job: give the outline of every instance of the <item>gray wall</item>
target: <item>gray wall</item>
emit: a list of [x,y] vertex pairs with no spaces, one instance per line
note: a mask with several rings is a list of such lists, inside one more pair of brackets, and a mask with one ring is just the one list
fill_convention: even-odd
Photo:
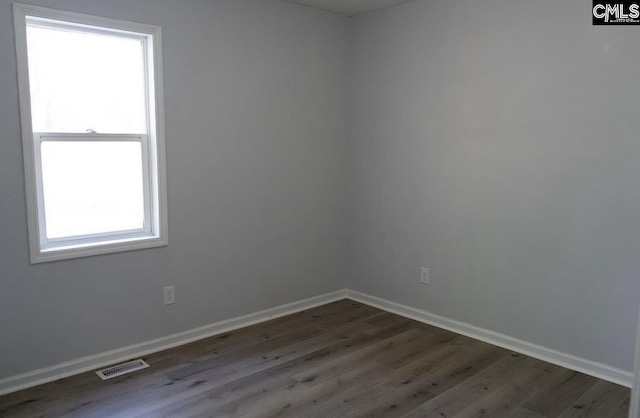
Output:
[[[35,265],[29,265],[11,0],[0,1],[0,378],[138,342],[343,288],[346,280],[346,202],[348,108],[349,19],[276,0],[109,0],[36,0],[28,3],[163,26],[170,241],[170,247]],[[177,304],[163,307],[162,286],[176,284]]]
[[[352,288],[575,355],[628,370],[632,368],[640,260],[640,93],[640,40],[634,27],[592,27],[590,13],[591,3],[584,0],[424,0],[355,19],[355,119],[352,157],[354,169],[352,211]],[[418,284],[420,266],[431,267],[431,286],[425,287]]]

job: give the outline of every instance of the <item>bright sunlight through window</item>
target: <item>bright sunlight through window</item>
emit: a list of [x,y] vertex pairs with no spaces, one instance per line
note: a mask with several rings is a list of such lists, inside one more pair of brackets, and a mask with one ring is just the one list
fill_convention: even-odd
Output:
[[160,67],[160,28],[152,26],[15,4],[16,38],[18,49],[23,137],[27,185],[32,262],[37,262],[166,245],[166,213],[162,127],[161,84],[157,79]]
[[61,28],[42,27],[38,21],[28,22],[27,31],[29,71],[31,94],[32,124],[35,132],[52,132],[85,133],[89,128],[101,133],[146,133],[145,73],[144,46],[142,40]]
[[[78,142],[48,141],[42,143],[42,169],[44,200],[46,215],[47,237],[51,239],[130,230],[142,230],[144,226],[143,175],[141,145],[135,142]],[[77,173],[85,173],[81,177]]]

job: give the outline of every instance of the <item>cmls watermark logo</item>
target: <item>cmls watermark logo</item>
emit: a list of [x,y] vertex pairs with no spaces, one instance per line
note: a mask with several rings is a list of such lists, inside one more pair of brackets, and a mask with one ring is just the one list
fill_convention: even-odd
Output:
[[593,16],[593,25],[640,25],[640,0],[636,1],[602,2],[602,1],[594,0],[592,12]]

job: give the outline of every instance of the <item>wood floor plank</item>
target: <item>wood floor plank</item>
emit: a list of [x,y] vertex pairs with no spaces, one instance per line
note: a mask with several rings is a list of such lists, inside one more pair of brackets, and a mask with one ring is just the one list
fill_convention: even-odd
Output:
[[423,334],[420,330],[412,329],[380,341],[346,355],[322,363],[315,367],[306,369],[300,373],[292,376],[294,380],[305,383],[309,386],[320,383],[338,375],[351,365],[365,359],[374,360],[382,354],[396,350],[400,346],[414,342],[415,338]]
[[578,399],[559,416],[561,418],[611,417],[616,411],[625,401],[629,399],[629,391],[625,388],[598,381],[582,396]]
[[262,399],[256,400],[250,404],[240,401],[236,403],[247,412],[235,409],[236,416],[253,418],[264,417],[275,417],[298,416],[305,414],[316,405],[319,400],[332,398],[345,390],[355,382],[368,379],[378,372],[371,364],[363,362],[347,370],[342,376],[329,379],[310,387],[303,382],[296,381],[287,387],[268,393]]
[[[317,366],[298,374],[290,375],[293,382],[287,387],[285,392],[289,394],[295,393],[295,395],[287,395],[288,398],[298,400],[304,398],[304,393],[314,397],[314,390],[308,389],[322,384],[325,387],[335,385],[337,387],[343,385],[343,381],[347,383],[359,380],[361,375],[367,375],[372,369],[367,357],[375,353],[388,350],[404,341],[409,340],[414,332],[419,332],[414,330],[413,332],[408,331],[374,344],[362,347],[356,350],[323,362]],[[282,394],[276,390],[271,392],[265,397],[270,398],[274,396],[281,398]],[[287,407],[291,405],[292,401],[286,401]],[[340,369],[336,369],[333,365],[341,365]]]
[[508,353],[504,350],[484,344],[463,346],[461,351],[452,351],[450,355],[435,364],[429,362],[428,357],[421,359],[421,364],[411,364],[379,380],[365,392],[360,392],[355,394],[347,393],[344,402],[355,407],[358,412],[349,414],[347,416],[360,416],[361,412],[368,416],[399,416],[438,396],[487,367],[503,359]]
[[433,328],[422,332],[424,333],[416,336],[408,343],[396,348],[395,350],[384,353],[375,357],[375,361],[394,369],[398,369],[407,364],[410,364],[414,360],[422,357],[425,352],[430,352],[432,348],[441,346],[446,343],[454,340],[457,336],[456,334],[440,329]]
[[612,414],[612,418],[628,418],[629,416],[630,402],[630,398],[628,398],[616,411]]
[[[488,417],[497,418],[505,418],[510,416],[527,401],[543,391],[550,385],[554,384],[559,380],[566,369],[537,360],[531,359],[531,367],[525,367],[515,373],[500,386],[486,391],[487,393],[476,402],[472,403],[460,413],[456,414],[454,418]],[[547,367],[538,367],[542,365]]]
[[0,417],[154,417],[284,417],[325,418],[422,416],[431,417],[551,418],[598,417],[626,418],[629,405],[629,390],[625,388],[478,341],[348,300],[342,300],[263,323],[229,332],[144,357],[151,368],[102,382],[94,373],[86,373],[0,397]]
[[306,368],[311,367],[360,349],[377,340],[376,338],[366,334],[352,336],[347,340],[339,339],[333,342],[333,344],[316,350],[308,354],[243,377],[209,391],[175,402],[167,408],[161,408],[148,416],[175,416],[179,411],[192,409],[201,404],[206,404],[215,400],[216,410],[226,408],[226,403],[220,403],[219,399],[234,401],[233,397],[228,396],[227,392],[237,394],[247,401],[267,391],[275,390],[282,385],[289,385],[293,382],[290,376]]
[[[338,376],[311,387],[300,395],[290,397],[288,402],[273,410],[265,416],[275,416],[284,418],[291,417],[342,417],[347,412],[354,412],[353,406],[338,402],[338,398],[346,391],[361,390],[370,390],[363,382],[370,382],[389,373],[389,369],[375,362],[369,362],[365,361],[346,369]],[[252,416],[261,416],[259,413]]]
[[598,379],[568,369],[564,374],[563,378],[554,385],[538,396],[532,399],[523,406],[532,411],[537,412],[544,416],[554,418],[559,416],[563,411],[571,406],[575,400],[576,400],[597,383]]
[[[406,415],[408,417],[426,417],[433,416],[452,417],[464,410],[467,405],[475,402],[482,398],[492,391],[499,390],[514,373],[530,372],[531,369],[527,357],[514,353],[507,356],[483,369],[441,394],[424,403]],[[464,402],[459,401],[464,398]]]
[[523,407],[517,407],[509,416],[509,418],[549,418],[545,416],[538,413],[534,411],[532,411]]

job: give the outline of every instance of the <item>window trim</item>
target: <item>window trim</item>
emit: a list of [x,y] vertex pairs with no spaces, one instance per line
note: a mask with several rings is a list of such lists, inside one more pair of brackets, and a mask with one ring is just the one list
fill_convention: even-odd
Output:
[[[164,114],[161,31],[159,26],[131,22],[22,4],[13,3],[22,136],[30,258],[31,264],[162,246],[168,245],[168,232],[166,186],[166,165],[164,133]],[[65,26],[73,26],[91,31],[146,38],[147,106],[148,134],[143,135],[95,134],[62,134],[33,132],[32,124],[27,50],[27,18],[36,20],[65,22]],[[43,138],[59,137],[69,141],[75,138],[108,139],[139,138],[143,145],[143,166],[148,164],[148,170],[144,172],[145,185],[148,185],[150,201],[145,201],[145,209],[150,217],[145,226],[146,231],[133,233],[101,234],[101,238],[86,236],[52,245],[52,240],[47,240],[41,227],[44,217],[41,192],[41,167],[39,161],[39,146],[35,143]],[[147,159],[144,158],[146,144]]]

